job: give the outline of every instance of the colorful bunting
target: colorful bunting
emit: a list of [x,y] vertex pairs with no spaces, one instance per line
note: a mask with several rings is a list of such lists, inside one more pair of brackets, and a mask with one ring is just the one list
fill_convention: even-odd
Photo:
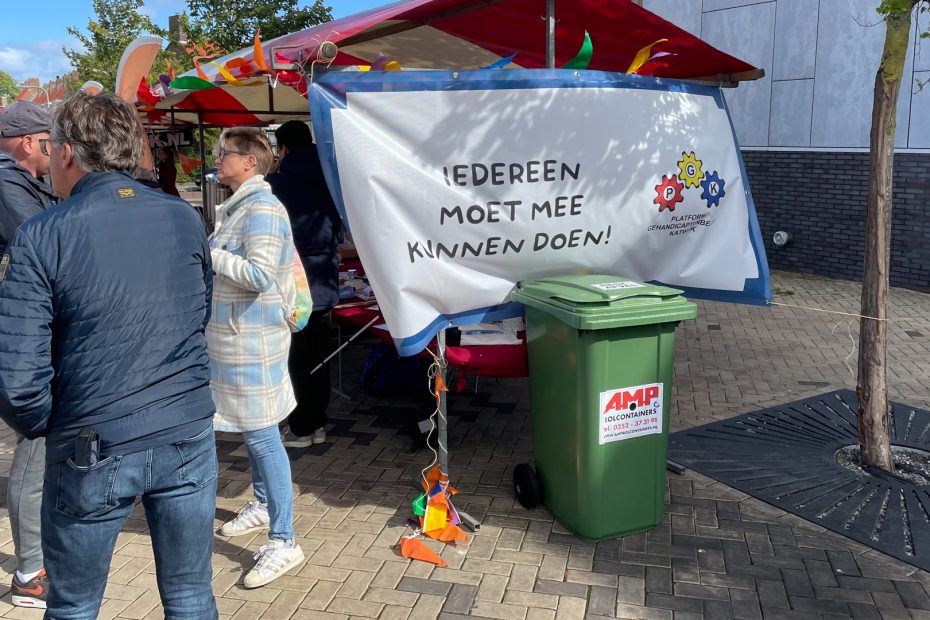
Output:
[[246,77],[257,73],[257,68],[248,60],[244,58],[233,58],[225,64],[226,69],[230,71],[237,71],[240,78],[241,77]]
[[204,90],[214,88],[215,85],[204,79],[192,76],[181,76],[181,77],[169,83],[169,86],[174,89],[183,90]]
[[467,543],[468,537],[460,528],[455,525],[449,524],[437,535],[433,537],[441,542],[452,543]]
[[660,43],[669,41],[664,38],[656,41],[644,47],[638,51],[626,72],[627,73],[636,73],[650,58],[651,51],[652,47]]
[[506,66],[512,62],[516,55],[516,52],[506,57],[502,58],[494,63],[480,68],[481,70],[502,69]]
[[412,508],[415,515],[420,516],[424,516],[426,509],[426,500],[427,498],[426,493],[421,493],[412,503]]
[[253,60],[256,66],[262,71],[269,72],[270,70],[267,65],[265,60],[260,38],[260,30],[257,29],[254,37],[253,56]]
[[214,61],[211,61],[210,65],[211,64],[216,67],[221,76],[225,79],[228,84],[235,86],[241,85],[240,81],[232,75],[227,68]]
[[145,77],[143,76],[140,81],[137,89],[136,96],[138,100],[143,102],[149,106],[153,106],[161,100],[152,94],[151,90],[148,85]]
[[201,166],[204,162],[201,160],[188,157],[182,153],[178,153],[178,158],[182,169],[186,175],[190,175],[194,170]]
[[593,43],[587,31],[585,31],[584,40],[580,49],[576,56],[574,58],[563,65],[563,68],[568,69],[587,69],[593,55]]
[[447,567],[448,565],[439,555],[434,552],[423,542],[412,536],[404,536],[400,542],[400,550],[403,557],[429,562],[437,565],[441,567]]
[[378,53],[378,55],[372,63],[370,69],[376,71],[383,71],[386,65],[391,59],[385,55],[383,51]]

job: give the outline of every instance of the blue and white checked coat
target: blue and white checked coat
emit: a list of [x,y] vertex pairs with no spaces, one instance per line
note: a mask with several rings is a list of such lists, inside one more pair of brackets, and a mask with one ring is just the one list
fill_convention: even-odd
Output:
[[291,336],[283,308],[283,297],[293,296],[293,237],[287,212],[279,200],[271,193],[270,187],[260,174],[249,179],[224,203],[217,208],[217,228],[210,241],[214,273],[212,316],[206,330],[209,356],[211,361],[211,387],[216,406],[215,427],[219,431],[240,432],[256,430],[276,425],[294,409],[296,402],[288,370],[288,358]]

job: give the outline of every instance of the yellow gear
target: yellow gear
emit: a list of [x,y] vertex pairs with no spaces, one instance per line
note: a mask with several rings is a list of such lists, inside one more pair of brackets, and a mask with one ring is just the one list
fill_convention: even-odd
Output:
[[690,154],[682,152],[682,160],[678,162],[679,175],[679,179],[684,183],[686,188],[694,187],[698,187],[704,176],[702,169],[702,161],[697,159],[693,150]]

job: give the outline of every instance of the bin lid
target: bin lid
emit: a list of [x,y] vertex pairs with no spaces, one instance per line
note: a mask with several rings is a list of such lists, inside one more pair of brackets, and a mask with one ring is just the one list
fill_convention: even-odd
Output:
[[679,321],[696,318],[696,305],[682,297],[682,290],[644,283],[620,276],[606,275],[571,275],[553,277],[518,283],[518,289],[512,293],[512,298],[526,305],[546,312],[577,329],[594,330]]

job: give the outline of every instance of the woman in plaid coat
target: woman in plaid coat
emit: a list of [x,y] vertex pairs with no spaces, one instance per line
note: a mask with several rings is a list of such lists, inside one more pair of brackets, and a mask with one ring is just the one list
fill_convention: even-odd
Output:
[[293,239],[288,214],[263,179],[274,158],[266,135],[255,128],[233,128],[222,133],[217,154],[218,178],[235,193],[217,209],[217,228],[210,240],[214,277],[212,316],[206,331],[212,368],[211,385],[216,406],[215,426],[218,431],[242,432],[248,451],[256,500],[248,502],[220,531],[224,536],[235,536],[269,528],[269,542],[255,554],[256,566],[245,576],[244,585],[248,588],[267,584],[304,561],[302,550],[294,541],[292,481],[289,461],[277,426],[297,405],[287,367],[291,336],[284,305],[293,302],[295,291],[293,265]]

